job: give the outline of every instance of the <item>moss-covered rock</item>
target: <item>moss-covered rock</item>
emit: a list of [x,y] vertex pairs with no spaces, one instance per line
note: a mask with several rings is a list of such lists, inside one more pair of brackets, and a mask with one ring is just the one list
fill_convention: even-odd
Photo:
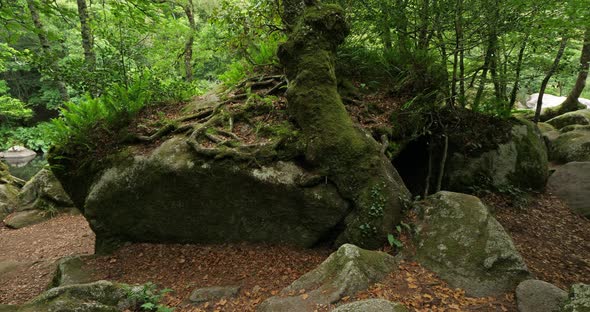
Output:
[[566,163],[576,161],[590,161],[590,129],[583,128],[581,129],[576,129],[562,133],[551,143],[550,160],[561,163]]
[[64,208],[70,208],[74,206],[74,204],[64,190],[61,184],[49,169],[42,169],[32,178],[25,184],[19,193],[19,211],[30,210],[36,210],[56,212]]
[[446,171],[447,189],[453,191],[470,192],[475,187],[501,189],[507,187],[514,187],[522,189],[530,189],[539,190],[544,188],[548,173],[548,160],[546,147],[539,131],[531,121],[520,119],[514,119],[510,140],[498,145],[496,149],[490,150],[474,156],[457,153],[450,155]]
[[365,250],[351,244],[344,244],[315,269],[307,273],[280,292],[279,296],[269,298],[258,307],[257,312],[306,311],[315,311],[317,305],[325,305],[335,303],[345,296],[353,296],[356,292],[366,289],[374,283],[379,281],[392,271],[397,268],[398,260],[392,256],[382,252]]
[[[282,243],[308,247],[330,238],[333,232],[350,212],[348,203],[341,198],[335,186],[325,179],[291,161],[273,162],[255,167],[250,162],[230,159],[208,159],[195,154],[190,148],[186,138],[176,137],[167,141],[149,155],[135,157],[122,163],[115,163],[99,174],[92,184],[85,201],[83,212],[97,236],[96,247],[98,252],[106,252],[124,241],[151,242],[209,243],[239,241]],[[83,175],[80,179],[89,178]]]
[[561,312],[590,312],[590,285],[584,284],[575,284],[570,289],[568,298],[562,307]]
[[17,312],[113,312],[122,311],[126,308],[130,308],[127,296],[127,292],[122,285],[104,281],[99,281],[94,283],[70,285],[51,289],[18,308]]
[[20,211],[14,212],[10,214],[3,220],[6,226],[10,228],[17,229],[24,228],[24,227],[40,223],[50,219],[51,217],[51,213],[45,211],[33,210],[28,210],[24,211]]
[[16,209],[18,204],[18,199],[17,195],[19,190],[13,178],[8,169],[8,166],[2,162],[0,162],[0,220],[5,218],[5,217]]
[[590,109],[583,109],[585,110],[580,110],[566,113],[553,118],[547,121],[547,123],[552,125],[557,129],[561,129],[567,126],[572,125],[590,125]]
[[91,282],[96,281],[93,276],[92,271],[86,268],[82,257],[78,256],[71,256],[60,259],[57,264],[57,267],[52,280],[49,286],[49,288],[78,284],[82,284]]
[[478,296],[496,295],[514,289],[519,282],[529,277],[527,268],[522,258],[516,249],[510,237],[488,211],[487,207],[476,197],[464,194],[448,192],[439,192],[418,203],[420,220],[418,223],[416,240],[418,261],[428,268],[434,271],[454,287],[464,288],[469,295]]

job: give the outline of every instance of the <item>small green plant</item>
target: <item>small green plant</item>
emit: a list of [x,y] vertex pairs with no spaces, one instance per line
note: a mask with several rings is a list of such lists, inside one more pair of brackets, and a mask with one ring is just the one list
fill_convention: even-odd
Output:
[[369,209],[369,215],[376,218],[383,216],[384,209],[386,201],[386,200],[382,193],[382,187],[384,186],[374,185],[371,189],[371,201],[372,201],[371,205]]
[[[395,247],[399,249],[403,249],[403,242],[400,241],[395,235],[391,233],[387,235],[388,242],[391,247]],[[398,225],[396,226],[397,236],[399,237],[405,229],[408,233],[412,233],[412,229],[410,225],[403,222],[403,221]]]
[[128,287],[126,289],[128,298],[133,302],[134,302],[138,311],[168,312],[174,311],[174,309],[166,306],[160,303],[160,301],[164,296],[167,293],[171,292],[171,289],[166,289],[158,290],[156,285],[150,282],[140,286]]

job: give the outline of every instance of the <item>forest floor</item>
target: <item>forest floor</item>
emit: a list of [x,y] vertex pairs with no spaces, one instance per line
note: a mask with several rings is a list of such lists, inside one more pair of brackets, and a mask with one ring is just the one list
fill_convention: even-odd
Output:
[[[177,307],[176,311],[254,311],[256,306],[323,261],[331,251],[326,249],[303,250],[279,246],[240,244],[210,245],[170,245],[134,244],[122,248],[112,255],[87,258],[86,266],[97,278],[129,283],[153,282],[160,287],[174,289],[165,299],[166,304]],[[508,198],[496,195],[487,195],[482,198],[494,210],[498,220],[512,236],[515,243],[535,277],[555,284],[564,289],[577,282],[590,282],[590,221],[573,213],[560,201],[551,195],[536,194],[521,208],[516,209]],[[0,304],[22,304],[42,292],[51,279],[56,260],[63,256],[92,253],[95,237],[82,216],[62,216],[43,223],[18,230],[11,230],[0,224],[0,263],[14,262],[18,268],[5,275],[0,265]],[[516,311],[513,292],[497,297],[473,298],[466,296],[463,290],[451,288],[433,273],[409,259],[401,262],[399,269],[368,290],[343,300],[348,301],[369,298],[382,298],[403,303],[413,311]],[[241,289],[238,297],[192,306],[186,300],[193,288],[213,286],[240,285]],[[407,233],[403,239],[405,244],[404,253],[412,254],[412,247]],[[332,307],[322,307],[317,311],[329,311]]]

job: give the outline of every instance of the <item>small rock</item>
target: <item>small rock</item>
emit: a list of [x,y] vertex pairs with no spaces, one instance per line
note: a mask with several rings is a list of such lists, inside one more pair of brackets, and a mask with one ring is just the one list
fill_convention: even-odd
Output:
[[69,285],[78,284],[88,283],[93,281],[92,272],[84,270],[84,262],[80,256],[75,256],[71,257],[66,257],[60,260],[59,260],[56,271],[49,288]]
[[199,288],[194,290],[190,295],[189,300],[194,303],[198,303],[216,300],[224,298],[229,298],[237,296],[240,290],[240,286],[215,286],[213,287]]
[[381,299],[368,299],[343,305],[333,310],[333,312],[408,312],[407,308],[400,304]]
[[4,223],[9,227],[15,229],[19,229],[31,225],[37,224],[50,219],[50,214],[43,211],[32,210],[23,211],[15,212],[9,215],[4,219]]
[[526,280],[519,284],[516,290],[516,298],[519,312],[551,312],[558,311],[561,305],[567,297],[567,293],[554,285],[540,280]]

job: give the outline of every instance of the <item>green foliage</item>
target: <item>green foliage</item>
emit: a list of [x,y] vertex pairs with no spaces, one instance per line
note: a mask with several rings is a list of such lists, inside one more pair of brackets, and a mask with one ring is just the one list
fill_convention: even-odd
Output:
[[48,122],[41,123],[33,127],[20,127],[14,128],[4,127],[0,127],[0,150],[4,150],[13,146],[18,145],[23,146],[32,150],[39,151],[44,153],[48,151],[50,147],[53,143],[56,135],[54,125]]
[[156,285],[150,282],[143,285],[134,287],[130,286],[126,288],[128,298],[136,304],[136,308],[139,311],[168,312],[174,311],[174,308],[170,308],[160,303],[165,294],[171,292],[171,289],[166,289],[158,290]]

